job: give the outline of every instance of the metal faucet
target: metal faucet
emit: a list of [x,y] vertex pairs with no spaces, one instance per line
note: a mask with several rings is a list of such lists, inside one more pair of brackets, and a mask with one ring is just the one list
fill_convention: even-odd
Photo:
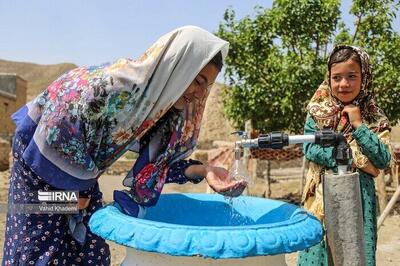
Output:
[[249,140],[248,133],[244,131],[236,131],[231,133],[232,135],[236,135],[240,137],[241,139],[240,141],[236,141],[235,143],[234,152],[235,156],[234,157],[235,160],[240,160],[242,155],[242,150],[241,152],[242,147],[246,147],[242,144],[245,143]]
[[288,134],[278,131],[272,132],[268,134],[261,135],[257,138],[251,139],[248,136],[247,132],[242,131],[238,131],[231,133],[237,135],[242,138],[235,142],[235,159],[241,159],[241,148],[262,148],[281,149],[286,146],[293,144],[313,143],[321,145],[323,147],[334,147],[334,151],[335,157],[338,167],[339,174],[342,174],[346,172],[348,163],[351,158],[351,149],[342,133],[337,133],[333,130],[323,129],[309,135],[295,135],[289,136]]

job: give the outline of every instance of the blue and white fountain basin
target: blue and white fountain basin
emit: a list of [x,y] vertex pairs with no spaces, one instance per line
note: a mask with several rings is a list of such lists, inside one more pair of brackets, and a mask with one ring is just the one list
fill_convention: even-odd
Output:
[[104,238],[128,247],[126,257],[122,265],[247,265],[286,265],[283,253],[290,253],[310,247],[320,242],[323,236],[323,229],[319,221],[313,216],[297,206],[280,201],[251,197],[242,196],[234,199],[231,203],[222,196],[215,194],[163,194],[155,207],[148,208],[145,216],[141,219],[128,216],[121,213],[117,207],[109,205],[95,212],[90,220],[89,225],[92,232]]

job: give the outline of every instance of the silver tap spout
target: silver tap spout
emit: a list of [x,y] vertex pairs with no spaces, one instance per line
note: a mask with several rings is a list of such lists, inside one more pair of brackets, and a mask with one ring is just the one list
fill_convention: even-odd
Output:
[[254,138],[256,139],[242,139],[238,141],[235,142],[235,147],[237,146],[245,148],[257,148],[259,147],[258,138]]
[[235,144],[234,152],[235,156],[235,160],[240,160],[241,158],[241,148],[240,143],[239,145],[237,141]]
[[235,159],[240,159],[241,155],[241,149],[244,148],[257,148],[259,147],[258,142],[258,138],[252,139],[250,139],[248,133],[244,131],[237,131],[230,134],[238,135],[240,138],[240,140],[236,141],[235,144]]

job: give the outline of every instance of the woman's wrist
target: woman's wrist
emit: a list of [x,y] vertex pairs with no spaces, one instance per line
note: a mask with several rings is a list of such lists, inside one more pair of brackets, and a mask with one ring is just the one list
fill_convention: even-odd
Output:
[[184,173],[185,175],[188,179],[192,179],[205,178],[205,177],[207,174],[207,167],[209,166],[203,165],[191,165],[186,168]]

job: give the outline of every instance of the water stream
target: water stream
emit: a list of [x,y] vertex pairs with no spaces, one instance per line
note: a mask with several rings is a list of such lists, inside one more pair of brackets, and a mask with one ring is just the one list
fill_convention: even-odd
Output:
[[232,178],[235,180],[244,180],[248,183],[246,184],[252,184],[252,180],[247,170],[240,159],[235,159],[230,169],[229,173],[231,178]]

